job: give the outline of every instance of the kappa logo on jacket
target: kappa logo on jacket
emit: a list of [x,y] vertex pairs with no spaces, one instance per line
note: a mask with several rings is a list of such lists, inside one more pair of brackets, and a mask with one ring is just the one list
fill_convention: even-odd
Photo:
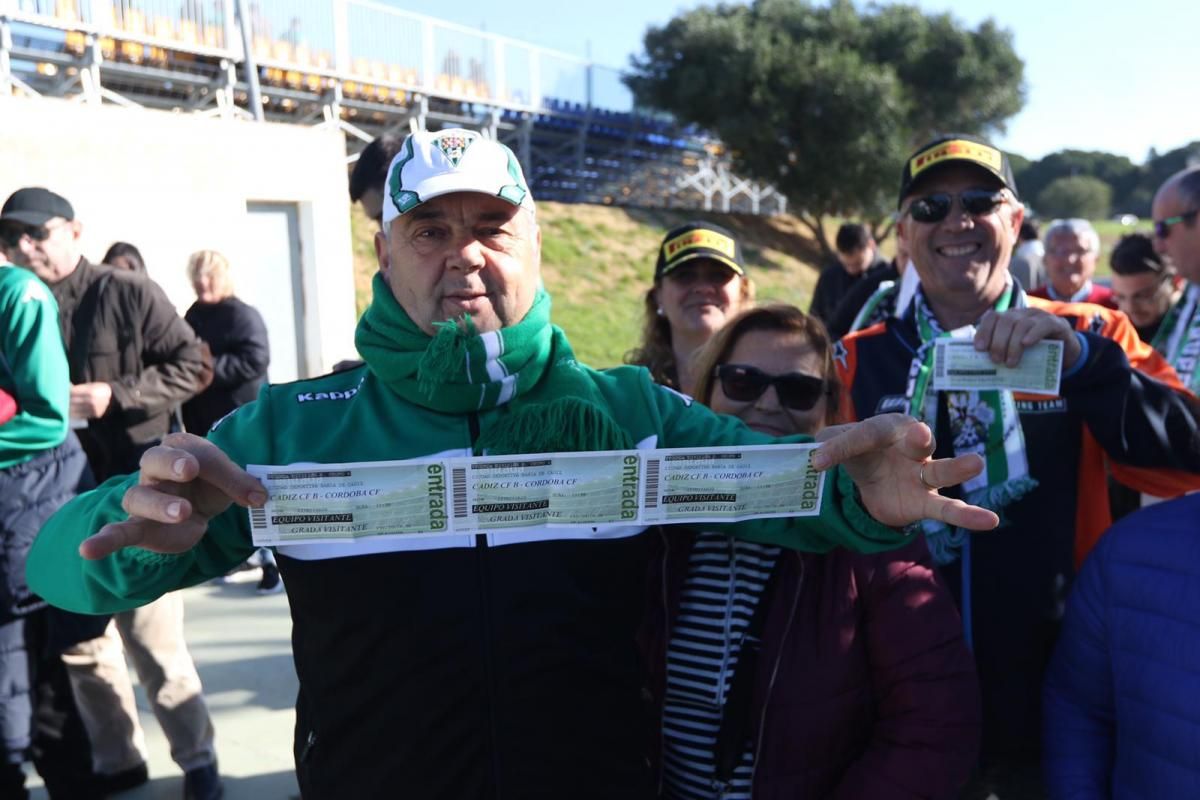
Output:
[[297,403],[302,403],[327,400],[348,400],[353,398],[359,391],[365,379],[365,374],[352,389],[298,393],[295,397]]
[[337,391],[305,392],[297,394],[295,398],[298,403],[327,400],[348,400],[354,397],[359,391],[359,386],[341,391]]

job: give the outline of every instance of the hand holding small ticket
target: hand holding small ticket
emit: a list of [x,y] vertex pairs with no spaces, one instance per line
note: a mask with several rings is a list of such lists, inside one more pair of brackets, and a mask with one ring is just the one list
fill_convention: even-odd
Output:
[[1043,340],[1025,349],[1017,366],[1013,367],[993,361],[989,352],[977,350],[972,340],[943,338],[935,341],[933,388],[938,391],[953,390],[974,391],[997,390],[1019,391],[1037,394],[1058,395],[1063,364],[1063,341]]

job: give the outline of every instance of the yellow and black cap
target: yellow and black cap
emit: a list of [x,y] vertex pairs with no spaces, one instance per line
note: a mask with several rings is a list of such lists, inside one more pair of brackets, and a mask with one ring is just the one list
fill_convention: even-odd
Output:
[[939,137],[917,149],[905,162],[902,173],[898,205],[902,205],[904,200],[912,191],[915,184],[931,172],[948,164],[963,163],[982,169],[997,179],[1016,196],[1017,190],[1011,166],[1007,155],[983,139],[967,134],[950,134]]
[[693,221],[675,228],[667,233],[659,249],[654,276],[655,282],[683,264],[698,259],[710,259],[723,264],[740,276],[745,276],[744,261],[740,244],[733,234],[721,226],[706,222]]

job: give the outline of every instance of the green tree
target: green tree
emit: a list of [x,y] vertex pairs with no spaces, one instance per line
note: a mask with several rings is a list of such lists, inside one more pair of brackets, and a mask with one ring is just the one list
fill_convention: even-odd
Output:
[[[1039,198],[1044,190],[1059,178],[1074,176],[1088,176],[1099,179],[1110,186],[1112,191],[1111,204],[1121,211],[1127,211],[1130,199],[1141,177],[1141,169],[1126,157],[1099,151],[1084,151],[1068,149],[1048,154],[1015,174],[1019,191],[1023,198]],[[1044,209],[1037,207],[1038,212],[1042,213]]]
[[1164,181],[1175,173],[1195,163],[1200,162],[1200,140],[1164,153],[1158,153],[1152,148],[1141,172],[1134,196],[1135,201],[1130,207],[1130,212],[1146,216],[1150,215],[1153,196]]
[[872,223],[881,239],[880,224],[894,208],[901,163],[913,148],[941,130],[985,134],[998,130],[1024,103],[1023,64],[1012,49],[1011,35],[988,20],[974,30],[965,29],[948,14],[927,15],[915,7],[900,5],[860,10],[849,0],[833,0],[829,6],[815,6],[803,0],[758,0],[751,4],[695,8],[645,33],[643,54],[632,58],[632,74],[626,79],[640,104],[670,112],[679,120],[707,128],[728,146],[738,173],[769,183],[781,191],[826,252],[831,251],[824,221],[830,216],[862,216]]
[[1111,207],[1113,195],[1113,189],[1108,183],[1098,178],[1086,175],[1076,175],[1055,179],[1038,194],[1036,207],[1040,214],[1051,217],[1064,218],[1076,217],[1087,219],[1098,219],[1107,216]]

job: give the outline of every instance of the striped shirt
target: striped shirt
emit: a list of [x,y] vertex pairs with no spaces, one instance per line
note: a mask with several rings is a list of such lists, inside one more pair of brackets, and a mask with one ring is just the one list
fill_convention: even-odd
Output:
[[663,716],[663,776],[666,798],[749,800],[753,770],[753,750],[749,744],[734,772],[729,791],[721,793],[712,785],[715,768],[713,750],[724,704],[736,667],[742,634],[746,630],[779,551],[778,547],[737,540],[719,533],[703,532],[697,535],[682,593],[679,615],[672,628],[667,653],[667,682]]

